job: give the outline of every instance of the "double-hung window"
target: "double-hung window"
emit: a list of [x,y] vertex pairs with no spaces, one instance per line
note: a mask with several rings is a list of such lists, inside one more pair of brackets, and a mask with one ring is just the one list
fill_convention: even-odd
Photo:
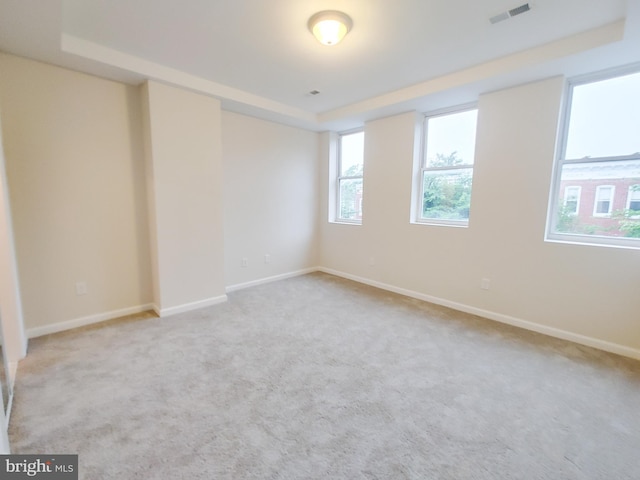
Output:
[[640,184],[630,185],[627,200],[627,209],[631,218],[640,218]]
[[598,74],[573,80],[568,83],[567,93],[551,198],[546,239],[553,240],[640,248],[640,220],[636,207],[640,208],[640,112],[640,68],[636,66],[613,73]]
[[601,186],[596,187],[596,191],[594,207],[593,216],[607,217],[611,215],[613,199],[614,197],[615,187],[607,185],[608,186]]
[[566,186],[564,192],[564,208],[566,213],[571,215],[575,215],[579,213],[581,190],[581,186]]
[[339,135],[338,148],[337,182],[336,191],[338,196],[336,204],[337,208],[336,220],[340,222],[357,223],[362,223],[363,176],[364,158],[364,131],[359,130],[345,133]]
[[475,107],[466,106],[452,110],[426,115],[424,125],[424,149],[419,181],[420,190],[417,221],[427,223],[466,226],[469,220],[477,122],[477,111]]

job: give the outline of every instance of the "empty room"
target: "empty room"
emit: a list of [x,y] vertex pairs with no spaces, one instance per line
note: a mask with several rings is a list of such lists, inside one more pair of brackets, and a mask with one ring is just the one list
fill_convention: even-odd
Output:
[[640,0],[108,0],[0,0],[0,320],[1,356],[0,477],[91,479],[640,479]]

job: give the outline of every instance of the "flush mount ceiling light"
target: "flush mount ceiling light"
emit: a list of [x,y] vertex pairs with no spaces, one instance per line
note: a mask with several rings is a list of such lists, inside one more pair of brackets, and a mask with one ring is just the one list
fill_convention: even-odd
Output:
[[352,26],[352,21],[350,17],[343,13],[338,11],[323,11],[317,13],[310,18],[308,24],[308,28],[318,40],[325,45],[334,45],[340,42],[350,30]]

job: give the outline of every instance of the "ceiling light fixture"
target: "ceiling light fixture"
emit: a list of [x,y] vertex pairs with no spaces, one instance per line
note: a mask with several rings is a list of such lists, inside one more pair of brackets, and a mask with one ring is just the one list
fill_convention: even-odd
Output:
[[325,45],[334,45],[340,42],[350,30],[352,26],[352,19],[347,15],[338,11],[323,11],[315,14],[309,19],[308,28],[318,40]]

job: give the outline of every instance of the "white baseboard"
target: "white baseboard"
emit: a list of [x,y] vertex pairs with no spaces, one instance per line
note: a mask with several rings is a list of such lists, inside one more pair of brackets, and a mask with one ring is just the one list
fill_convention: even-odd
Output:
[[[506,324],[602,350],[631,358],[640,360],[640,350],[599,339],[560,329],[543,325],[502,314],[428,295],[324,267],[313,267],[226,287],[227,293],[242,289],[319,271],[403,295],[479,316]],[[227,301],[227,295],[222,295],[199,301],[162,309],[153,304],[142,305],[93,315],[40,327],[31,328],[26,331],[28,339],[40,336],[63,331],[149,310],[153,310],[160,318],[214,305]]]
[[410,297],[447,307],[460,311],[539,333],[595,348],[627,357],[640,360],[640,350],[626,346],[547,326],[486,310],[401,288],[332,269],[320,267],[316,270],[351,280]]
[[228,297],[224,295],[219,296],[193,302],[172,307],[164,308],[158,308],[155,304],[150,307],[161,317],[165,317],[198,309],[226,302]]
[[225,288],[227,293],[251,287],[276,281],[281,280],[319,271],[319,267],[312,267],[308,268],[299,270],[282,274],[268,277],[244,283],[232,285]]
[[55,333],[104,321],[109,320],[128,315],[139,313],[150,310],[154,307],[150,304],[146,304],[97,314],[74,319],[34,328],[27,329],[26,334],[29,339],[49,334]]

